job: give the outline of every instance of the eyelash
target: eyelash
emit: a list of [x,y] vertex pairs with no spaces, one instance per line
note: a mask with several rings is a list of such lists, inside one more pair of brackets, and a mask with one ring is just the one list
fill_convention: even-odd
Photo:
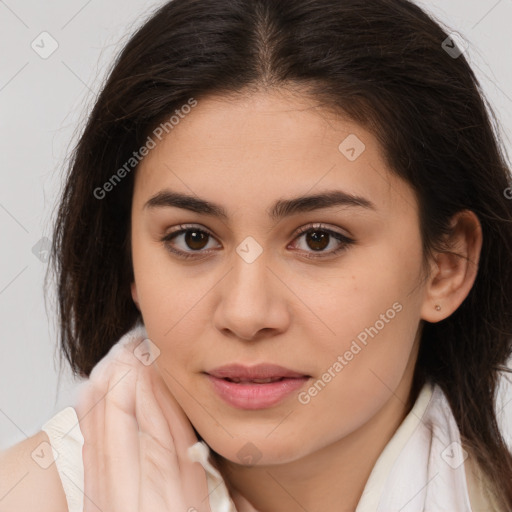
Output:
[[[299,228],[294,239],[294,240],[309,232],[321,231],[333,236],[336,239],[342,243],[338,248],[325,253],[321,251],[321,254],[327,254],[330,256],[336,255],[348,249],[355,241],[338,232],[327,228],[321,224],[315,224],[313,225],[309,225]],[[168,251],[183,259],[198,258],[194,253],[186,252],[172,248],[169,242],[178,236],[189,231],[194,231],[203,233],[213,238],[215,238],[210,232],[204,229],[201,229],[194,225],[179,225],[180,230],[176,230],[166,235],[160,240]],[[327,257],[327,256],[310,256],[304,256],[309,259],[319,259]],[[193,251],[196,253],[208,251]]]

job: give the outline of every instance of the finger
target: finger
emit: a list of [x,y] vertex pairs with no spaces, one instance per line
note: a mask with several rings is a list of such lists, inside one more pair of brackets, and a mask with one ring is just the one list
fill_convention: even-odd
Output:
[[141,479],[140,508],[141,512],[161,512],[186,510],[181,487],[181,475],[174,443],[167,423],[159,406],[155,399],[147,371],[141,371],[138,376],[136,396],[136,415],[139,426]]
[[170,431],[175,446],[181,477],[183,493],[188,507],[194,508],[199,512],[211,512],[208,499],[209,493],[206,474],[202,465],[198,462],[191,461],[187,452],[188,448],[199,441],[187,416],[167,386],[156,368],[152,368],[151,377],[156,401],[162,410]]
[[108,494],[113,486],[111,481],[107,482],[105,464],[105,398],[109,390],[109,381],[114,368],[122,364],[130,364],[132,360],[126,355],[121,346],[114,345],[103,359],[93,368],[88,380],[83,384],[78,396],[76,409],[79,420],[80,428],[84,438],[84,445],[82,449],[82,456],[84,468],[84,512],[93,512],[104,511],[105,507],[111,507],[110,499]]
[[104,442],[103,449],[104,471],[102,475],[104,482],[108,504],[108,510],[115,512],[138,512],[137,505],[139,498],[139,481],[140,477],[139,464],[139,451],[138,426],[135,414],[135,386],[138,372],[136,365],[121,364],[117,361],[113,361],[108,380],[108,390],[104,398]]

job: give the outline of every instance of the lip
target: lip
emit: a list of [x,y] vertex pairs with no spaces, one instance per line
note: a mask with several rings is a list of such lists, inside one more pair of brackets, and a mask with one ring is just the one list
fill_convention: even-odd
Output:
[[252,366],[247,366],[240,364],[234,364],[222,366],[206,372],[211,376],[223,379],[228,378],[237,378],[243,380],[261,379],[270,378],[278,378],[282,377],[289,378],[298,378],[306,376],[310,376],[300,372],[294,371],[284,367],[268,363],[263,363]]
[[[251,410],[268,408],[276,405],[293,392],[304,386],[311,376],[272,364],[262,364],[250,367],[236,364],[217,368],[205,373],[218,396],[231,406],[242,409]],[[282,378],[277,381],[268,383],[230,382],[227,378],[235,378],[244,380],[274,378]]]

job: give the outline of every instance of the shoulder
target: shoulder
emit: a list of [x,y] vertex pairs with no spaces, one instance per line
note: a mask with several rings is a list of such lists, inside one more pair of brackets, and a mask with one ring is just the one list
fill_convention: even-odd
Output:
[[0,453],[0,512],[31,512],[36,510],[40,512],[68,512],[67,502],[61,480],[55,462],[51,463],[53,458],[49,438],[45,431],[41,430],[34,435]]

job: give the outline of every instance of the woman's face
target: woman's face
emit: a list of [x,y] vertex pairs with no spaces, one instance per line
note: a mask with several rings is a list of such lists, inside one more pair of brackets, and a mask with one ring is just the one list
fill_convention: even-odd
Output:
[[[269,464],[292,461],[321,449],[362,428],[390,403],[400,408],[407,399],[417,353],[418,325],[426,307],[430,308],[421,279],[421,243],[416,199],[411,188],[389,172],[375,137],[358,125],[323,111],[314,102],[283,91],[258,94],[244,100],[213,96],[183,110],[176,125],[149,152],[137,169],[132,209],[133,297],[140,307],[149,338],[161,350],[156,362],[164,380],[200,435],[218,454],[235,463]],[[227,384],[239,391],[227,392],[237,403],[221,397],[206,372],[234,363],[250,366],[262,363],[276,364],[310,378],[286,381],[296,388],[285,396],[278,395],[283,384]],[[165,191],[217,206],[206,213],[176,205],[144,206],[151,198]],[[363,198],[359,201],[324,202],[306,198],[335,192]],[[164,242],[160,240],[182,226],[190,230]],[[246,398],[242,386],[246,393],[262,391],[262,400]],[[170,249],[190,256],[187,260]],[[213,214],[222,209],[226,217]]]

